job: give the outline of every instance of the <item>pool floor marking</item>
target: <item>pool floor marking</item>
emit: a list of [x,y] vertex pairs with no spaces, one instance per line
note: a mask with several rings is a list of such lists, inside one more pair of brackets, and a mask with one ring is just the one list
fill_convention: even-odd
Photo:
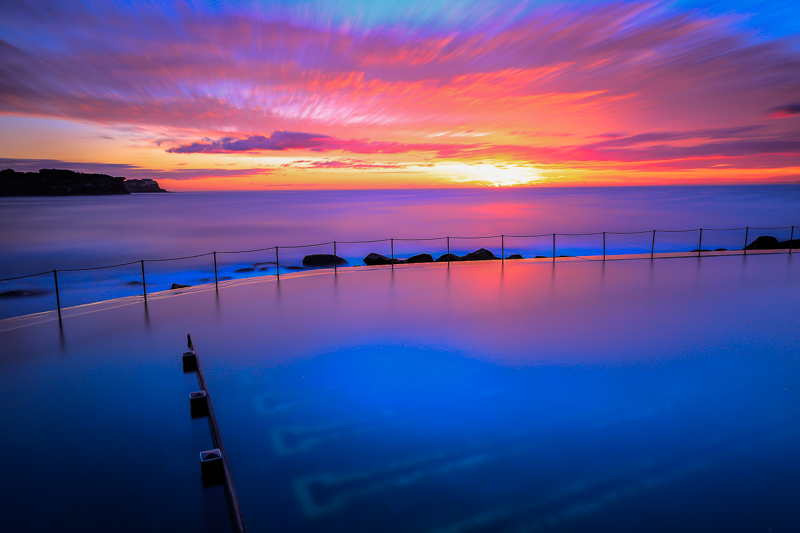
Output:
[[[698,454],[698,450],[684,450],[682,454],[689,452],[699,456],[692,458],[676,458],[658,463],[648,460],[640,460],[632,467],[572,483],[535,502],[500,507],[441,528],[434,529],[429,533],[500,532],[534,532],[548,529],[595,512],[624,498],[668,484],[684,476],[710,468],[749,452],[758,444],[776,444],[798,437],[800,431],[792,430],[767,435],[759,434],[736,443],[730,442],[742,435],[725,437],[720,436],[700,445],[705,448]],[[717,448],[726,444],[730,446],[723,450]]]
[[[436,454],[392,463],[382,467],[337,476],[329,473],[317,474],[294,479],[292,484],[299,503],[307,517],[314,517],[344,509],[351,500],[367,496],[396,487],[403,487],[430,477],[446,474],[452,471],[477,466],[494,459],[493,455],[484,453],[475,454],[442,464],[434,464],[446,458],[448,454],[441,452]],[[328,490],[328,501],[322,501],[315,494],[315,486]],[[336,490],[337,485],[350,487],[356,484],[354,489]],[[358,486],[358,482],[362,482],[362,486]]]

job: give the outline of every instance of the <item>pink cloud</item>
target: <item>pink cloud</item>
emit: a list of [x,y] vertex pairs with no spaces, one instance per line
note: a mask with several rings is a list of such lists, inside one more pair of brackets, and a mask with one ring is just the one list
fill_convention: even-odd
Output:
[[284,167],[324,169],[343,169],[374,170],[378,169],[385,170],[402,170],[406,169],[408,165],[395,163],[377,163],[363,160],[351,159],[336,159],[338,160],[310,161],[299,160],[288,164],[280,165]]

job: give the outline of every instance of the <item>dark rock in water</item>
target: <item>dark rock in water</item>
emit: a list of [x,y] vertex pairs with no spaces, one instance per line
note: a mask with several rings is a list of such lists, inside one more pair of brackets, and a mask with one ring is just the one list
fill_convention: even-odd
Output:
[[389,257],[379,254],[373,252],[367,255],[363,260],[365,265],[369,266],[380,265],[399,264],[403,262],[402,260],[398,259],[393,259]]
[[237,269],[233,272],[236,273],[240,273],[253,272],[256,270],[253,268],[248,268],[243,268]]
[[330,254],[311,254],[305,256],[302,262],[303,266],[320,268],[338,266],[345,266],[349,264],[346,260],[336,255]]
[[212,280],[209,278],[201,278],[199,279],[198,280],[198,281],[203,282],[209,282]]
[[461,261],[461,258],[455,254],[449,253],[450,254],[445,254],[436,259],[436,262],[448,262]]
[[725,248],[718,248],[713,251],[727,251],[727,249]]
[[520,254],[512,254],[505,258],[508,259],[523,259],[523,256]]
[[127,285],[134,286],[141,286],[143,283],[140,281],[131,281],[127,283]]
[[744,248],[748,250],[760,250],[783,249],[796,249],[800,248],[800,239],[778,241],[774,236],[760,236]]
[[481,248],[473,252],[467,254],[460,259],[463,261],[492,260],[498,259],[493,253],[488,250]]
[[44,295],[51,291],[33,289],[19,289],[7,291],[0,293],[0,297],[5,298],[9,298],[28,297]]
[[265,266],[273,266],[277,264],[276,262],[272,261],[265,261],[261,262],[258,262],[253,265],[253,269]]
[[425,253],[421,253],[423,254],[418,254],[410,257],[405,261],[410,264],[413,263],[420,263],[435,262],[431,254]]
[[234,278],[230,276],[223,276],[218,278],[220,281],[225,280],[230,280]]
[[262,267],[257,270],[259,271],[267,271],[268,269],[268,267]]
[[548,258],[548,256],[540,255],[536,255],[535,258]]
[[191,285],[187,285],[183,284],[173,283],[170,289],[171,290],[185,288],[191,287]]
[[306,270],[306,268],[305,267],[297,266],[287,266],[283,267],[280,267],[287,270],[298,271]]
[[573,257],[575,256],[567,255],[559,255],[556,257],[561,258],[566,258]]
[[129,178],[124,181],[124,188],[130,193],[150,193],[167,192],[166,190],[162,189],[156,181],[152,179],[133,179]]
[[751,243],[744,248],[750,250],[756,250],[777,249],[781,248],[781,243],[773,236],[760,236]]

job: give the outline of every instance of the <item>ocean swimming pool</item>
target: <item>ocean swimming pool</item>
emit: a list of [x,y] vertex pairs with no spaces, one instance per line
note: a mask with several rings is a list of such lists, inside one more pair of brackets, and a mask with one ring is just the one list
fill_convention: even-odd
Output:
[[206,423],[189,415],[188,393],[197,388],[195,377],[180,370],[186,333],[192,333],[203,363],[249,531],[709,531],[797,530],[795,507],[800,491],[798,414],[800,262],[787,254],[601,262],[494,262],[322,271],[224,286],[218,293],[209,287],[140,303],[78,308],[66,314],[62,333],[48,314],[34,319],[0,321],[0,396],[9,460],[3,466],[2,498],[12,530],[152,531],[192,529],[214,531],[226,523],[222,491],[202,487],[196,452],[211,447]]

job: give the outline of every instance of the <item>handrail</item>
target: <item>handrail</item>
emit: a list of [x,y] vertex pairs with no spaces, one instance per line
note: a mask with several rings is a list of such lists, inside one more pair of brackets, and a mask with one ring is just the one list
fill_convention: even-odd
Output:
[[[296,249],[332,245],[336,256],[336,244],[365,244],[391,241],[391,264],[394,265],[394,241],[410,242],[446,240],[448,264],[450,260],[450,239],[468,240],[487,239],[501,239],[501,256],[505,254],[505,238],[531,238],[552,237],[552,260],[556,261],[556,237],[593,236],[603,235],[603,260],[606,260],[606,235],[619,235],[652,234],[650,258],[654,257],[657,233],[680,233],[699,232],[700,236],[697,249],[690,252],[697,252],[699,257],[702,253],[703,231],[738,231],[745,230],[745,245],[742,249],[744,255],[747,255],[749,230],[774,230],[791,229],[788,249],[788,253],[793,253],[794,235],[795,226],[765,227],[747,227],[735,228],[707,228],[664,230],[648,230],[620,232],[549,233],[543,234],[521,235],[453,236],[418,238],[392,238],[350,241],[330,241],[312,244],[277,246],[249,250],[227,251],[216,251],[180,257],[156,259],[143,259],[118,264],[83,268],[61,269],[60,272],[75,272],[108,269],[140,263],[142,272],[143,297],[146,303],[147,294],[144,264],[148,262],[162,262],[183,260],[214,255],[215,284],[218,288],[217,264],[216,259],[217,254],[234,254],[275,250],[276,256],[277,277],[281,276],[278,252],[279,248]],[[56,291],[56,300],[59,317],[61,310],[57,275],[58,269],[43,272],[0,279],[3,282],[53,274]],[[334,261],[334,270],[337,266],[337,261]]]
[[[309,244],[279,246],[285,249],[292,249],[314,247],[330,245],[336,242],[340,244],[364,244],[393,241],[429,241],[450,239],[469,240],[475,239],[508,238],[529,238],[550,237],[554,235],[560,237],[605,235],[622,235],[647,234],[655,232],[662,233],[679,233],[703,231],[729,231],[750,229],[751,230],[769,230],[792,229],[797,226],[763,227],[751,227],[725,228],[702,228],[675,230],[647,230],[624,232],[614,232],[554,233],[523,235],[513,235],[507,234],[503,235],[475,236],[451,236],[420,238],[391,238],[351,241],[331,241]],[[107,269],[130,265],[143,262],[162,262],[183,260],[207,256],[215,254],[231,254],[248,253],[273,250],[278,246],[246,250],[208,252],[194,255],[180,257],[137,260],[118,264],[93,267],[66,269],[57,269],[61,272],[72,272]],[[9,281],[48,274],[52,273],[52,269],[48,271],[32,274],[0,279],[0,282]]]

